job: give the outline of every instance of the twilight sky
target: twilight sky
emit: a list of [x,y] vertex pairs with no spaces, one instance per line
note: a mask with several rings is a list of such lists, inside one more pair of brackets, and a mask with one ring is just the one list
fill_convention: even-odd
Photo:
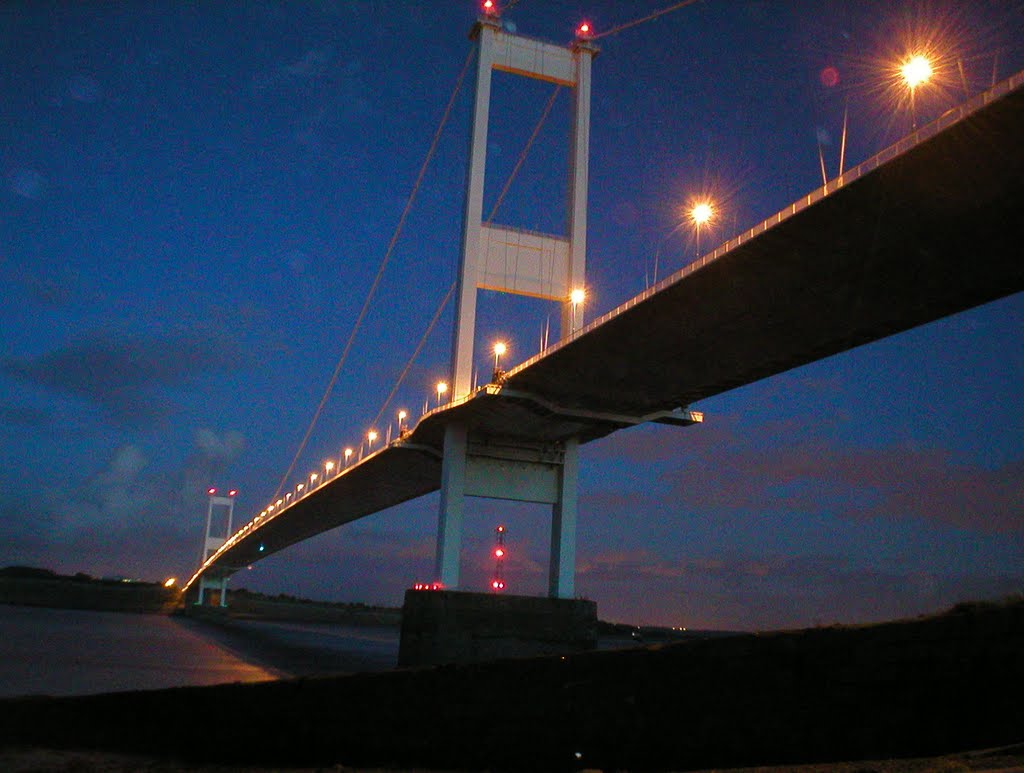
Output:
[[[207,485],[240,489],[236,517],[246,521],[269,502],[306,429],[373,280],[470,47],[466,34],[477,14],[473,0],[410,2],[82,3],[13,0],[0,4],[0,279],[0,563],[155,579],[189,576],[199,558]],[[885,619],[1024,590],[1024,296],[1018,295],[705,401],[703,427],[638,427],[583,447],[577,586],[605,619],[695,627],[758,629]],[[893,83],[892,63],[919,44],[939,54],[935,81],[919,91],[915,107],[918,124],[1024,67],[1024,4],[1019,0],[936,2],[809,0],[707,0],[601,39],[594,70],[587,318],[611,309],[643,289],[655,272],[661,277],[821,184],[820,149],[830,177],[837,173],[844,109],[848,105],[847,167],[886,147],[910,128],[910,105]],[[353,349],[300,462],[296,480],[360,439],[374,418],[456,273],[472,77],[467,79]],[[370,517],[279,553],[233,578],[233,586],[327,599],[400,605],[402,589],[432,576],[437,495]],[[510,592],[542,593],[546,587],[548,513],[542,507],[470,500],[462,571],[466,587],[482,590],[491,568],[489,548],[496,524],[508,525]],[[562,92],[495,221],[546,232],[563,229],[568,95]],[[503,17],[510,30],[566,44],[583,17],[600,33],[672,4],[666,0],[519,0]],[[496,74],[485,207],[489,210],[546,104],[551,85]],[[508,366],[534,354],[552,307],[482,292],[478,357],[486,370],[488,341],[509,341]],[[452,310],[448,307],[387,412],[418,413],[448,366]],[[684,204],[705,191],[714,195],[722,216],[699,244],[679,220]]]

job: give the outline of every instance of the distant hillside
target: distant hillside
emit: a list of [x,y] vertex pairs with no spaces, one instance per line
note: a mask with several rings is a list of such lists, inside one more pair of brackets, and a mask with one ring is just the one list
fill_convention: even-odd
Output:
[[86,574],[61,575],[48,569],[22,566],[11,566],[0,569],[0,603],[17,605],[90,610],[168,614],[181,605],[181,594],[178,588],[166,588],[162,584],[118,578],[94,578]]
[[399,625],[401,620],[401,609],[370,605],[359,602],[325,602],[306,599],[283,593],[273,596],[240,588],[228,590],[228,605],[227,614],[234,618],[313,622],[333,622],[351,625]]

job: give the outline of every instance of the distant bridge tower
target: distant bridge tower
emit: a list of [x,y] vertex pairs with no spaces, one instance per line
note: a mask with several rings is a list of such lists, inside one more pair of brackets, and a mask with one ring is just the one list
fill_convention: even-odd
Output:
[[[471,31],[478,48],[475,97],[464,218],[452,367],[452,401],[466,397],[472,390],[477,289],[482,288],[549,299],[561,305],[560,338],[568,337],[582,326],[582,314],[575,313],[584,285],[586,243],[591,67],[597,49],[589,42],[589,26],[580,26],[574,43],[565,47],[511,34],[502,29],[494,3],[484,3],[484,14]],[[491,78],[493,69],[571,87],[574,95],[569,172],[567,224],[565,235],[539,234],[482,222]],[[474,496],[550,504],[553,508],[549,584],[549,596],[561,598],[574,597],[578,442],[574,438],[554,448],[517,439],[472,437],[461,423],[448,424],[445,431],[435,577],[446,588],[458,587],[464,496]]]
[[[205,535],[200,563],[200,567],[223,545],[231,534],[234,503],[237,491],[233,489],[228,492],[227,496],[217,496],[217,488],[210,488],[207,492],[209,500]],[[199,579],[198,605],[204,604],[206,590],[216,590],[219,594],[219,604],[222,608],[227,606],[227,575],[215,578],[208,578],[204,573]],[[218,520],[223,516],[226,520],[224,537],[215,536],[211,533],[215,527],[215,507]]]

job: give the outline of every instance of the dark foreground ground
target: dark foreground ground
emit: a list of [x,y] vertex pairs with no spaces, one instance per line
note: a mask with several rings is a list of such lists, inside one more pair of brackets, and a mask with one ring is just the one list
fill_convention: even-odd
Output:
[[[374,769],[712,769],[816,763],[814,771],[1024,770],[1024,599],[1005,603],[965,605],[938,617],[873,626],[824,628],[652,646],[641,649],[390,672],[70,698],[0,700],[0,770],[257,770],[277,767],[337,769],[341,766]],[[1009,747],[989,754],[957,755],[961,750]],[[844,760],[884,760],[888,762],[841,764]]]
[[[191,765],[159,759],[97,752],[42,750],[21,750],[10,752],[0,752],[0,769],[9,773],[134,773],[141,770],[150,773],[171,773],[175,771],[188,771],[192,773],[264,773],[276,769],[247,766]],[[808,765],[731,768],[732,773],[953,773],[972,771],[976,773],[1024,773],[1024,745],[925,758],[859,761]],[[339,766],[293,769],[291,773],[312,773],[322,771],[380,771],[384,769],[358,769]],[[695,773],[712,773],[713,768]]]

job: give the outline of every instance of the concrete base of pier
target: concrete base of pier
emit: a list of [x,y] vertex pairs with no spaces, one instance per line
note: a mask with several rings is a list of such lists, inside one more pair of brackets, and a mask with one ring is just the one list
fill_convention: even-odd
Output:
[[568,654],[594,649],[597,641],[596,602],[579,599],[564,599],[438,590],[407,590],[405,596],[402,617],[399,665],[406,666],[477,662],[503,658],[550,654]]

